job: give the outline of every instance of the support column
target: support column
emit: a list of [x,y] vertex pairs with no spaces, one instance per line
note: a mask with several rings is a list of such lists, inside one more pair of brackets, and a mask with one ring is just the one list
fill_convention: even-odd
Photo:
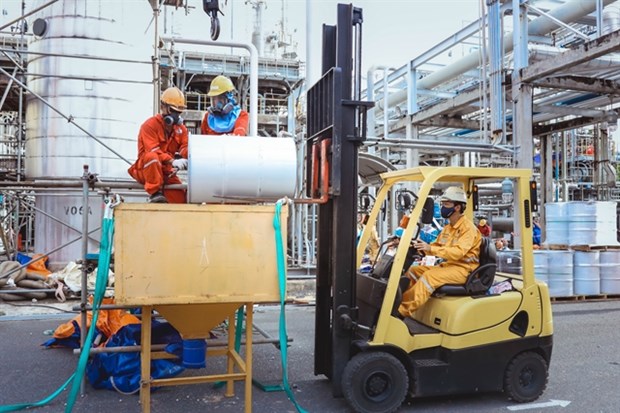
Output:
[[522,69],[528,66],[528,51],[527,46],[528,38],[527,34],[528,30],[528,24],[527,15],[525,7],[521,5],[521,0],[513,0],[513,15],[514,29],[513,34],[514,68],[512,79],[513,103],[513,142],[519,149],[516,155],[516,167],[531,169],[533,165],[532,118],[532,102],[533,90],[532,86],[521,82],[520,78]]

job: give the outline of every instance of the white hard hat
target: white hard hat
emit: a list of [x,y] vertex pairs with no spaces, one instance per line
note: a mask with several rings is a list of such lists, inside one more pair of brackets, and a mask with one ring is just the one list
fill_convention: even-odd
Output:
[[461,187],[453,186],[447,188],[441,198],[441,201],[449,201],[456,202],[467,203],[467,197],[465,191]]

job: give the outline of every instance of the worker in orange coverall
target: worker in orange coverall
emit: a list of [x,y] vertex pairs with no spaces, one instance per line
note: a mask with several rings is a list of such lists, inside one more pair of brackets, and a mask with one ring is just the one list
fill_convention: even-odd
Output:
[[407,272],[410,282],[408,288],[403,294],[403,298],[398,310],[402,317],[411,317],[417,309],[425,303],[436,289],[445,284],[464,284],[469,274],[479,266],[479,257],[481,241],[481,235],[476,226],[463,215],[468,201],[465,192],[461,187],[448,187],[441,198],[441,216],[450,221],[443,229],[434,243],[428,244],[420,240],[414,240],[414,248],[429,255],[435,256],[446,260],[437,266],[411,266]]
[[188,130],[183,124],[181,113],[186,109],[185,98],[181,90],[175,87],[170,87],[162,93],[160,101],[160,113],[148,119],[142,124],[138,137],[138,160],[129,168],[128,172],[135,180],[144,185],[145,190],[149,195],[149,203],[186,203],[186,191],[179,189],[166,189],[164,185],[181,184],[180,178],[176,175],[177,171],[187,169],[188,163]]
[[240,105],[236,101],[234,95],[235,88],[232,82],[228,77],[220,75],[214,78],[210,85],[210,89],[207,94],[211,99],[211,104],[204,116],[201,125],[201,132],[205,135],[228,135],[247,136],[249,116],[247,112],[241,109]]

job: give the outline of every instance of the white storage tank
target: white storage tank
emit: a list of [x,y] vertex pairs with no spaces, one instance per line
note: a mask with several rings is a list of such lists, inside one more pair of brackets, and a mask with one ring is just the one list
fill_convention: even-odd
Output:
[[600,280],[599,251],[589,251],[585,252],[579,251],[574,251],[574,295],[596,295],[600,294]]
[[[148,29],[152,11],[147,1],[110,2],[103,0],[63,0],[45,8],[33,16],[33,29],[36,35],[29,40],[27,85],[53,106],[128,160],[133,162],[137,154],[136,140],[140,125],[153,113],[153,94],[151,62],[153,31]],[[126,172],[129,165],[109,150],[86,135],[33,95],[28,95],[26,107],[26,141],[25,164],[26,176],[31,179],[64,179],[81,177],[85,163],[104,180],[120,180],[133,181]],[[82,191],[62,190],[62,197],[57,191],[36,197],[36,207],[78,229],[82,229]],[[35,250],[43,254],[79,236],[77,232],[38,212],[35,224]],[[51,261],[64,262],[81,258],[81,243],[76,242],[51,256]],[[101,225],[101,201],[94,198],[88,211],[91,230]],[[91,242],[89,250],[96,252],[98,246],[97,242]],[[47,1],[36,1],[33,7],[41,5]]]

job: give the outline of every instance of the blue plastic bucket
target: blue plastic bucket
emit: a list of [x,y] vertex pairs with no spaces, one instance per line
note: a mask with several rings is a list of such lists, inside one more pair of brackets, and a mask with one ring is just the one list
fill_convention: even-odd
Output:
[[207,344],[204,339],[188,339],[183,341],[182,363],[184,367],[197,369],[206,367],[206,352]]

